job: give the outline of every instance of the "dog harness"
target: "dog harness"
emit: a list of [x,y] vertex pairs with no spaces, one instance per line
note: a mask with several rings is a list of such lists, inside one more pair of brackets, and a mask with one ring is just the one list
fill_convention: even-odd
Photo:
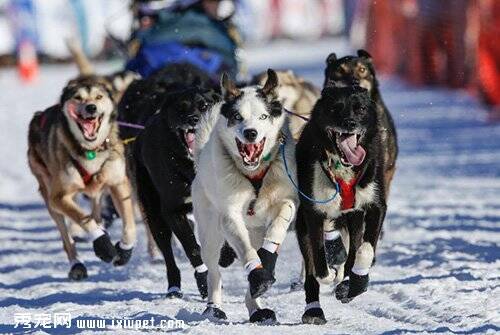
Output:
[[348,183],[344,180],[339,178],[335,178],[336,182],[338,183],[340,187],[341,199],[341,208],[342,210],[346,210],[354,208],[355,202],[355,187],[357,182],[357,178],[352,178]]
[[[341,210],[346,210],[354,208],[355,202],[355,188],[358,180],[357,175],[348,181],[345,180],[335,175],[331,170],[332,166],[332,160],[328,153],[326,153],[328,160],[328,166],[324,166],[324,164],[320,164],[323,170],[332,183],[336,182],[340,186],[341,204]],[[339,164],[342,164],[338,162],[334,167],[336,169],[340,168]]]
[[255,205],[260,189],[262,185],[262,182],[270,167],[269,165],[267,168],[263,170],[258,174],[254,176],[251,177],[246,175],[245,176],[250,182],[254,188],[254,189],[256,193],[256,198],[251,200],[249,206],[247,210],[247,216],[251,216],[255,215],[255,211],[254,209]]
[[[93,175],[95,174],[90,174],[78,161],[72,157],[71,159],[73,164],[79,173],[82,178],[85,185],[85,186],[89,185],[92,180]],[[86,150],[84,151],[84,155],[87,160],[92,160],[96,158],[98,152],[106,150],[108,148],[109,138],[106,138],[105,140],[100,146],[93,150]]]
[[73,164],[81,176],[85,186],[89,185],[92,180],[93,176],[93,174],[91,174],[75,159],[73,158],[71,159]]
[[40,117],[40,128],[44,129],[47,119],[47,117],[45,112],[42,112],[41,116]]

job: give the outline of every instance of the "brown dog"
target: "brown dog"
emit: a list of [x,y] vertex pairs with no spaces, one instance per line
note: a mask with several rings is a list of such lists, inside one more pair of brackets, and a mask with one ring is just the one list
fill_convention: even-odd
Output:
[[[35,114],[29,125],[29,139],[28,159],[30,168],[39,183],[39,189],[50,213],[60,231],[64,247],[71,265],[69,278],[79,280],[87,277],[86,267],[78,259],[74,241],[69,234],[66,224],[66,218],[79,225],[89,236],[93,243],[94,250],[97,256],[106,262],[112,262],[116,265],[123,265],[130,259],[136,236],[135,224],[132,207],[130,184],[126,174],[123,145],[118,135],[115,105],[109,85],[98,76],[86,76],[70,81],[64,89],[59,103],[41,112]],[[109,189],[115,205],[123,220],[122,240],[113,246],[109,237],[100,225],[100,196],[105,189]],[[92,213],[88,214],[75,202],[74,197],[82,192],[92,199]]]
[[[320,95],[320,90],[311,83],[296,75],[290,70],[286,71],[275,71],[278,77],[279,85],[277,89],[278,99],[285,109],[294,114],[289,114],[290,124],[290,128],[293,139],[297,142],[303,129],[307,122],[307,120],[310,116],[313,107]],[[264,85],[267,79],[267,73],[264,72],[254,77],[252,81],[255,84]]]

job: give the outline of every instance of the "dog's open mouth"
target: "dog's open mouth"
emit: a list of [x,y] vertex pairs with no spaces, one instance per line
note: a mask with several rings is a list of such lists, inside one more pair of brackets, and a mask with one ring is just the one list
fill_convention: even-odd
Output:
[[235,138],[239,153],[243,161],[244,166],[250,168],[255,168],[259,165],[261,156],[263,151],[266,138],[263,138],[260,142],[256,143],[243,143],[237,138]]
[[94,117],[84,117],[76,113],[71,113],[72,118],[75,120],[78,126],[84,137],[88,141],[92,141],[96,140],[100,127],[102,123],[103,115]]
[[351,165],[358,166],[362,164],[366,156],[366,151],[359,143],[362,134],[356,133],[352,133],[336,131],[332,129],[329,129],[331,139],[335,138],[336,144],[340,150],[341,156],[341,160],[344,165]]
[[190,128],[192,129],[181,130],[186,146],[188,149],[189,154],[191,154],[192,155],[194,151],[195,139],[195,130],[194,128]]

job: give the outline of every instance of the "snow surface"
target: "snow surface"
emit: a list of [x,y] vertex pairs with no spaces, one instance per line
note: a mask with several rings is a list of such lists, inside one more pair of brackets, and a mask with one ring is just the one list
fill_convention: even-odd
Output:
[[[151,264],[147,255],[143,224],[139,226],[139,242],[131,263],[124,268],[114,268],[97,260],[88,243],[78,247],[89,270],[89,279],[81,283],[69,282],[67,278],[68,266],[57,231],[44,208],[26,164],[26,129],[32,113],[55,103],[65,82],[76,73],[75,66],[42,66],[40,80],[33,86],[21,86],[11,69],[0,72],[0,174],[0,332],[24,332],[13,326],[15,313],[47,313],[70,312],[74,320],[123,318],[138,319],[180,319],[186,322],[184,329],[170,329],[195,334],[305,334],[358,334],[455,333],[500,333],[500,226],[500,124],[487,124],[485,110],[463,92],[408,87],[395,80],[383,79],[383,95],[397,123],[401,152],[391,194],[384,238],[379,245],[377,263],[371,272],[369,291],[348,304],[342,304],[333,298],[330,287],[322,287],[321,302],[328,320],[325,326],[302,325],[300,321],[304,306],[304,292],[289,292],[289,285],[300,269],[300,256],[294,234],[290,233],[285,242],[277,266],[277,282],[263,298],[264,305],[275,310],[280,323],[276,326],[258,326],[249,324],[243,297],[246,284],[244,273],[239,265],[223,270],[225,308],[230,324],[215,324],[201,318],[205,303],[199,298],[193,278],[193,272],[181,250],[177,251],[185,296],[182,300],[165,300],[166,278],[163,263]],[[282,68],[290,67],[318,84],[322,82],[324,59],[331,50],[343,56],[348,50],[345,43],[332,41],[313,44],[282,42],[271,47],[248,50],[250,69],[254,72],[270,66]],[[95,333],[91,330],[57,328],[43,331],[50,333]],[[118,64],[102,64],[99,69],[108,73]],[[120,224],[115,224],[111,232],[114,239],[118,238]],[[122,330],[122,334],[131,334],[132,330]],[[30,332],[43,332],[40,328]]]

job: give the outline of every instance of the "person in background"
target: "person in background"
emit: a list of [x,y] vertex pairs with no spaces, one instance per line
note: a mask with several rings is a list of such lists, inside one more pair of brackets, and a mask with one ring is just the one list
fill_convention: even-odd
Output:
[[477,64],[476,68],[478,75],[478,84],[480,92],[484,102],[492,107],[491,119],[496,120],[500,120],[500,45],[499,41],[500,31],[500,1],[494,0],[483,0],[479,2],[480,7],[479,16],[480,21],[479,32],[479,36],[477,46]]
[[198,0],[168,1],[156,0],[150,1],[136,0],[133,5],[133,10],[137,22],[134,29],[130,45],[131,56],[125,68],[140,73],[144,78],[168,64],[175,63],[190,63],[209,73],[217,82],[221,73],[225,71],[235,77],[238,72],[237,50],[241,42],[237,30],[231,20],[235,7],[233,0]]

